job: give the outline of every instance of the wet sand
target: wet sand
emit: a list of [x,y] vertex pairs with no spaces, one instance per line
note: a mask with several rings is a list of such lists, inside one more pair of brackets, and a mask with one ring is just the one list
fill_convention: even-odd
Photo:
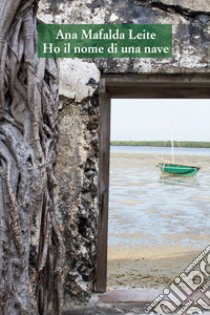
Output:
[[164,247],[164,248],[156,246],[152,248],[135,247],[133,248],[118,247],[116,248],[112,247],[109,251],[108,262],[108,290],[120,288],[163,288],[169,285],[173,280],[177,276],[184,271],[185,268],[199,255],[200,251],[185,247]]
[[[187,160],[202,167],[196,178],[161,180],[159,170],[155,166],[158,161],[157,156],[149,154],[134,154],[112,153],[111,159],[110,209],[108,259],[108,289],[125,288],[162,288],[168,286],[205,248],[210,242],[209,216],[210,202],[210,156],[188,156]],[[171,157],[162,157],[163,159]]]

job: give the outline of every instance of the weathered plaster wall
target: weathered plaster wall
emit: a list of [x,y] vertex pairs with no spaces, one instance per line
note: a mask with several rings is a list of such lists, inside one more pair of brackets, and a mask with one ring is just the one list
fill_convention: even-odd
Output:
[[60,221],[60,226],[64,236],[66,249],[65,287],[66,297],[66,301],[68,301],[70,292],[72,296],[78,295],[80,299],[86,298],[92,290],[95,272],[97,225],[97,197],[98,151],[99,146],[98,141],[99,113],[97,89],[100,77],[100,72],[94,64],[76,60],[66,59],[61,63],[60,114],[60,139],[58,144],[57,181],[58,179],[57,193],[58,217]]
[[65,285],[66,298],[69,302],[69,297],[74,296],[85,299],[91,292],[94,284],[97,234],[98,209],[97,205],[98,153],[99,145],[98,140],[99,120],[98,87],[100,79],[100,73],[106,74],[117,73],[146,73],[150,74],[157,73],[210,73],[210,0],[192,0],[186,1],[176,0],[123,0],[73,0],[69,1],[53,0],[42,0],[40,4],[39,16],[46,22],[55,23],[144,23],[166,23],[173,24],[173,59],[129,59],[61,60],[60,140],[58,148],[57,175],[58,182],[57,193],[58,217],[65,241],[67,253],[65,276],[66,280]]
[[167,73],[198,72],[209,71],[210,56],[209,52],[210,22],[210,0],[200,1],[146,0],[109,0],[105,1],[99,0],[58,1],[41,0],[44,3],[43,8],[40,12],[40,17],[46,21],[56,23],[138,23],[162,23],[173,24],[173,32],[174,36],[173,43],[173,59],[133,59],[94,60],[101,71],[107,73],[133,73],[155,73],[163,72]]

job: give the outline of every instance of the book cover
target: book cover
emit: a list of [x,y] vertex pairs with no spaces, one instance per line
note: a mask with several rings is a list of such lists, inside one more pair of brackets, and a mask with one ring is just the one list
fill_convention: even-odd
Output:
[[99,0],[43,1],[2,0],[0,34],[1,70],[0,79],[1,89],[0,162],[0,253],[0,294],[2,314],[62,314],[62,310],[68,310],[70,314],[75,314],[74,305],[79,302],[88,302],[95,293],[99,293],[97,302],[84,307],[86,311],[103,313],[162,314],[172,313],[203,314],[210,308],[209,277],[209,235],[208,231],[209,185],[209,95],[209,47],[210,1],[140,0]]

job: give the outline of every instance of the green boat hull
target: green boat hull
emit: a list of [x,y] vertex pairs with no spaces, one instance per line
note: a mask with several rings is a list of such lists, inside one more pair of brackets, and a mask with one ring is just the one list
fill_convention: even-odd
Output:
[[169,163],[159,163],[158,166],[160,169],[162,173],[166,173],[174,175],[196,175],[200,168],[201,167],[199,167],[184,165]]

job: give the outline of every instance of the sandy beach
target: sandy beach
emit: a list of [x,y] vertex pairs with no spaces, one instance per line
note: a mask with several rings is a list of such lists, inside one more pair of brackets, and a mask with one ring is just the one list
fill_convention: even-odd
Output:
[[166,247],[155,247],[150,247],[152,248],[142,247],[135,247],[131,248],[119,247],[113,247],[109,249],[108,264],[108,289],[127,288],[162,288],[168,286],[173,280],[177,276],[197,257],[201,251],[197,250],[193,250],[188,247],[180,247],[174,246]]

